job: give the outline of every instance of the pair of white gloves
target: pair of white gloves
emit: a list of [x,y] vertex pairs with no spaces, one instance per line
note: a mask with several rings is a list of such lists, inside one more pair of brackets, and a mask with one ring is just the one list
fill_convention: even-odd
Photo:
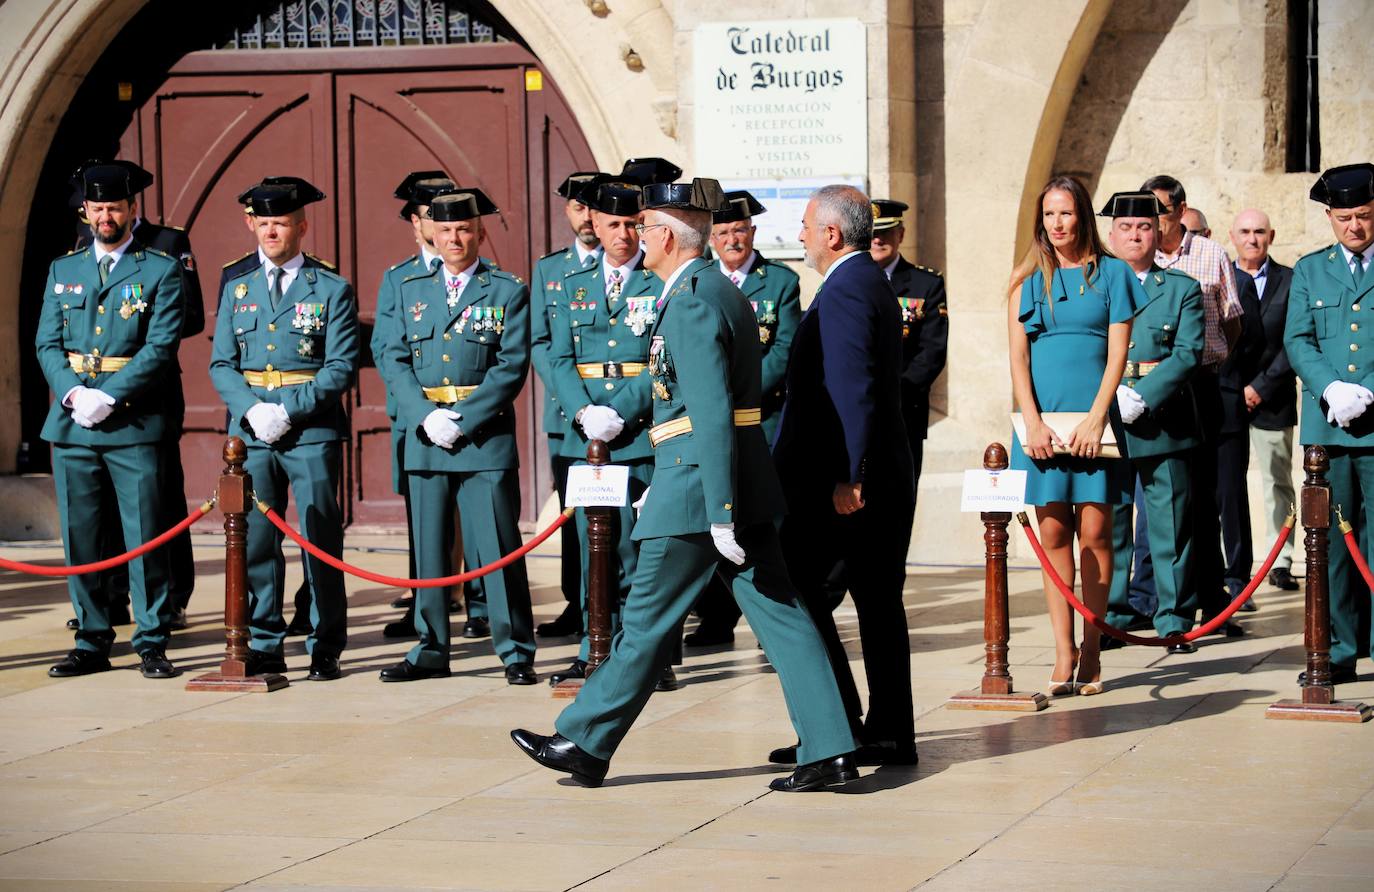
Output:
[[280,404],[259,402],[247,410],[244,416],[257,439],[271,446],[288,432],[291,426],[287,410]]
[[[744,550],[738,544],[734,532],[735,526],[733,522],[724,524],[711,524],[710,531],[714,546],[719,553],[728,560],[738,566],[744,564],[746,557]],[[632,504],[638,515],[646,501],[651,487],[647,487],[641,497]]]
[[623,418],[612,408],[593,404],[585,407],[580,413],[581,417],[580,424],[584,432],[589,439],[596,439],[609,442],[615,439],[623,431],[625,423]]
[[457,442],[463,433],[458,421],[461,420],[461,414],[445,408],[436,408],[427,415],[421,425],[431,442],[445,449],[451,449]]
[[1353,420],[1363,414],[1374,401],[1374,393],[1364,386],[1348,382],[1334,381],[1323,391],[1323,398],[1328,405],[1327,420],[1343,428],[1348,427]]
[[68,391],[63,400],[63,404],[71,409],[73,421],[83,428],[91,429],[108,418],[112,413],[116,400],[101,390],[82,386],[77,386]]
[[1137,420],[1144,414],[1148,407],[1144,400],[1134,389],[1124,385],[1118,385],[1116,394],[1118,407],[1123,423],[1130,424]]

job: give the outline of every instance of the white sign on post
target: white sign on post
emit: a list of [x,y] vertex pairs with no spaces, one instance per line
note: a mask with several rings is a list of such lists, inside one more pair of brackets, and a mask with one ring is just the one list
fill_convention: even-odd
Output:
[[1024,499],[1028,473],[1023,470],[1001,470],[971,469],[965,471],[960,511],[965,512],[1015,512],[1025,507]]
[[565,500],[566,507],[622,507],[628,503],[628,466],[618,465],[576,465],[569,469]]
[[864,188],[868,169],[867,82],[867,37],[865,25],[858,18],[705,23],[693,31],[695,163],[702,176],[718,178],[727,189],[749,189],[769,211],[754,221],[761,227],[755,244],[775,256],[802,256],[797,234],[806,199],[820,185],[842,182]]

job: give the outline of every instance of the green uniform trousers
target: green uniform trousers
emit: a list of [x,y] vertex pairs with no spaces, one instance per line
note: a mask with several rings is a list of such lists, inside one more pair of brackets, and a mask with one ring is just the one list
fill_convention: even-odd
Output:
[[[249,445],[245,465],[257,498],[285,517],[289,489],[296,502],[300,530],[307,540],[325,552],[337,556],[341,554],[343,542],[342,521],[337,495],[341,462],[341,443],[335,441],[300,445],[285,450]],[[250,595],[250,648],[280,657],[287,627],[283,615],[285,560],[282,549],[283,535],[257,510],[250,513],[247,538],[248,579]],[[305,642],[308,653],[338,657],[347,639],[346,600],[342,572],[305,553],[303,557],[305,576],[312,596],[310,618],[313,630]]]
[[855,744],[821,638],[788,577],[774,526],[762,523],[738,532],[737,540],[748,556],[745,565],[737,566],[721,557],[707,533],[642,540],[633,589],[625,605],[620,630],[612,640],[609,658],[589,676],[574,702],[556,720],[557,731],[597,758],[610,759],[648,700],[667,662],[684,619],[710,577],[718,571],[727,579],[742,610],[779,677],[788,711],[801,743],[797,762],[805,764],[853,751]]
[[[1374,633],[1371,593],[1350,557],[1347,546],[1333,519],[1328,550],[1328,569],[1331,635],[1330,660],[1333,665],[1354,668],[1357,658],[1369,655]],[[1339,505],[1345,518],[1354,525],[1358,546],[1368,561],[1374,541],[1374,448],[1354,448],[1326,445],[1330,460],[1329,479],[1333,510]]]
[[[1152,621],[1160,636],[1187,632],[1193,627],[1198,606],[1197,594],[1191,572],[1192,543],[1191,478],[1186,453],[1131,459],[1132,469],[1141,478],[1158,605]],[[1114,531],[1113,537],[1114,557],[1108,600],[1107,623],[1122,629],[1136,613],[1128,599],[1134,541],[1134,517],[1129,505],[1116,506],[1113,519]]]
[[[650,484],[654,469],[653,458],[618,462],[629,467],[629,486],[627,504],[619,508],[614,519],[615,557],[612,568],[615,574],[617,595],[611,606],[610,632],[613,637],[620,627],[622,610],[631,588],[635,573],[639,549],[631,538],[637,513],[631,504],[641,497]],[[582,627],[584,631],[580,644],[578,658],[586,662],[589,656],[589,630],[588,573],[584,562],[581,575],[579,595],[582,612]],[[586,511],[577,511],[574,519],[577,542],[588,543]],[[573,466],[586,464],[586,462],[575,462]]]
[[[102,513],[108,509],[101,495],[112,487],[125,542],[133,549],[161,534],[162,506],[159,496],[159,443],[103,447],[53,444],[53,471],[66,561],[71,564],[84,564],[101,560]],[[136,629],[132,639],[133,648],[140,653],[150,648],[165,648],[169,637],[168,623],[172,607],[169,596],[167,551],[162,547],[129,562],[130,595]],[[100,573],[68,577],[68,587],[77,619],[76,648],[108,655],[115,636],[104,607],[105,599],[100,589]]]
[[[451,554],[454,537],[454,505],[456,499],[463,537],[463,557],[468,569],[475,569],[495,561],[523,545],[518,526],[520,499],[518,472],[515,468],[468,472],[408,471],[416,570],[420,578],[435,578],[453,574]],[[493,644],[503,665],[532,661],[535,652],[531,600],[524,558],[483,577]],[[419,642],[405,658],[414,665],[428,669],[449,666],[451,634],[448,607],[451,591],[450,587],[417,589],[415,621]]]

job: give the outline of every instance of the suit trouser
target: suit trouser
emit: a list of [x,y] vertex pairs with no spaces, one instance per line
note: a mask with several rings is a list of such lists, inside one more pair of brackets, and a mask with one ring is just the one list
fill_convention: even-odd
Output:
[[[1157,605],[1151,612],[1155,629],[1162,636],[1189,631],[1193,627],[1196,609],[1195,594],[1189,577],[1192,527],[1190,497],[1189,451],[1177,454],[1131,459],[1131,465],[1143,488],[1142,505],[1148,519],[1148,532],[1144,542],[1154,558]],[[1129,506],[1118,506],[1114,513],[1113,526],[1114,557],[1106,622],[1123,629],[1137,613],[1129,598],[1130,565],[1134,551],[1141,543],[1133,540],[1135,526]]]
[[[408,471],[417,572],[420,578],[435,578],[453,574],[454,506],[456,501],[463,537],[463,559],[468,568],[475,569],[503,557],[523,545],[518,526],[521,497],[517,469],[504,469],[466,472]],[[532,661],[535,650],[530,593],[525,562],[522,558],[483,577],[494,648],[504,665]],[[451,587],[418,589],[415,601],[415,626],[420,639],[405,658],[414,665],[427,668],[441,668],[449,666],[451,637],[449,609]]]
[[[1333,522],[1329,540],[1328,562],[1331,638],[1330,660],[1333,665],[1353,668],[1358,657],[1369,655],[1371,642],[1374,638],[1374,613],[1371,609],[1371,592],[1354,565],[1343,537]],[[1331,463],[1328,477],[1331,487],[1332,510],[1340,506],[1345,518],[1354,525],[1358,546],[1367,559],[1372,552],[1371,544],[1374,540],[1374,448],[1352,448],[1326,446]]]
[[[1264,482],[1263,495],[1268,543],[1276,542],[1287,516],[1297,503],[1292,474],[1294,427],[1287,427],[1277,431],[1265,430],[1251,426],[1250,442],[1255,451]],[[1295,536],[1291,536],[1282,548],[1273,568],[1291,569]]]
[[[626,504],[618,509],[613,518],[613,532],[615,544],[614,577],[616,581],[615,597],[611,605],[610,630],[613,637],[620,627],[623,606],[630,592],[635,575],[639,548],[631,537],[637,514],[632,505],[650,485],[654,469],[653,458],[620,462],[629,467],[629,495]],[[579,584],[583,634],[579,648],[578,658],[586,662],[589,656],[589,634],[588,573],[585,561]],[[586,512],[578,511],[575,516],[578,541],[584,543],[588,541]]]
[[1194,375],[1193,384],[1203,442],[1192,454],[1194,538],[1193,580],[1197,591],[1197,604],[1205,620],[1223,611],[1229,602],[1224,581],[1224,566],[1221,548],[1221,527],[1217,496],[1219,474],[1218,465],[1221,436],[1222,405],[1218,380],[1214,371],[1201,369]]
[[633,589],[624,607],[622,628],[612,640],[608,659],[590,674],[574,701],[557,717],[557,731],[597,758],[610,759],[653,692],[683,622],[707,580],[718,571],[724,575],[778,675],[790,717],[800,739],[798,762],[805,764],[852,751],[854,746],[834,677],[821,656],[824,646],[812,621],[794,594],[778,543],[777,532],[771,524],[758,524],[737,532],[737,541],[746,553],[746,563],[739,567],[719,556],[708,533],[642,540]]
[[1217,462],[1218,472],[1216,498],[1219,509],[1224,559],[1224,582],[1231,597],[1238,595],[1251,578],[1253,570],[1253,547],[1246,475],[1248,471],[1250,446],[1246,431],[1221,433],[1217,449]]
[[[342,518],[337,496],[341,462],[341,442],[302,444],[279,450],[268,446],[250,445],[244,469],[251,475],[255,496],[284,517],[288,502],[288,489],[295,500],[301,531],[308,541],[330,555],[340,555],[343,543]],[[286,627],[283,615],[285,560],[282,549],[283,535],[258,511],[249,515],[247,542],[248,579],[250,594],[250,648],[279,657],[282,651]],[[310,617],[312,631],[305,642],[308,654],[338,657],[347,641],[346,598],[342,572],[307,554],[303,556],[304,572],[312,594]]]
[[[105,492],[114,492],[113,506],[122,529],[123,540],[135,548],[161,534],[162,511],[159,496],[159,443],[97,447],[53,444],[53,471],[66,561],[70,564],[83,564],[102,560],[100,532],[109,509]],[[136,630],[131,640],[137,652],[166,647],[171,608],[166,552],[158,548],[129,563],[130,594]],[[68,577],[68,588],[78,623],[75,647],[108,655],[115,637],[99,587],[99,573]]]
[[[560,584],[563,596],[571,606],[580,603],[582,579],[582,539],[577,524],[565,523],[559,530],[561,562]],[[560,510],[565,509],[568,469],[575,463],[576,459],[558,454],[564,439],[560,436],[548,436],[548,446],[552,476]]]
[[[781,541],[787,567],[822,638],[855,737],[864,743],[896,741],[900,746],[914,741],[914,712],[911,683],[909,634],[903,596],[906,575],[905,558],[913,524],[914,501],[889,502],[885,493],[865,491],[866,507],[847,517],[836,514],[828,497],[805,508],[794,507],[782,524]],[[856,608],[865,670],[869,691],[869,706],[866,718],[861,721],[862,705],[845,650],[832,616],[833,604],[827,583],[839,562],[845,563],[844,577]]]

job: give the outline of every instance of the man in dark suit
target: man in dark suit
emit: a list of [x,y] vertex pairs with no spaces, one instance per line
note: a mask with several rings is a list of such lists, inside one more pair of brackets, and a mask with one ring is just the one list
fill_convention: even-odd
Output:
[[[823,273],[825,280],[799,324],[787,370],[787,396],[773,453],[790,511],[780,531],[788,568],[823,638],[859,748],[860,764],[913,764],[916,760],[907,624],[902,597],[915,501],[915,480],[901,409],[902,320],[896,296],[881,267],[869,256],[873,219],[868,197],[851,186],[829,186],[816,191],[806,208],[800,236],[808,265]],[[841,560],[857,611],[869,693],[866,718],[832,614],[824,583]],[[770,760],[786,764],[796,759],[792,747],[771,753]]]
[[[1245,209],[1238,215],[1229,233],[1236,250],[1236,267],[1252,276],[1258,296],[1265,346],[1259,358],[1257,371],[1244,389],[1244,401],[1250,413],[1250,439],[1265,479],[1264,500],[1269,542],[1276,539],[1290,508],[1297,502],[1292,479],[1294,429],[1297,423],[1296,377],[1283,344],[1292,269],[1272,260],[1269,253],[1275,233],[1266,214],[1256,209]],[[1291,538],[1282,549],[1269,576],[1269,582],[1281,590],[1296,591],[1300,586],[1290,573],[1294,544]],[[1253,610],[1253,599],[1246,607]]]

